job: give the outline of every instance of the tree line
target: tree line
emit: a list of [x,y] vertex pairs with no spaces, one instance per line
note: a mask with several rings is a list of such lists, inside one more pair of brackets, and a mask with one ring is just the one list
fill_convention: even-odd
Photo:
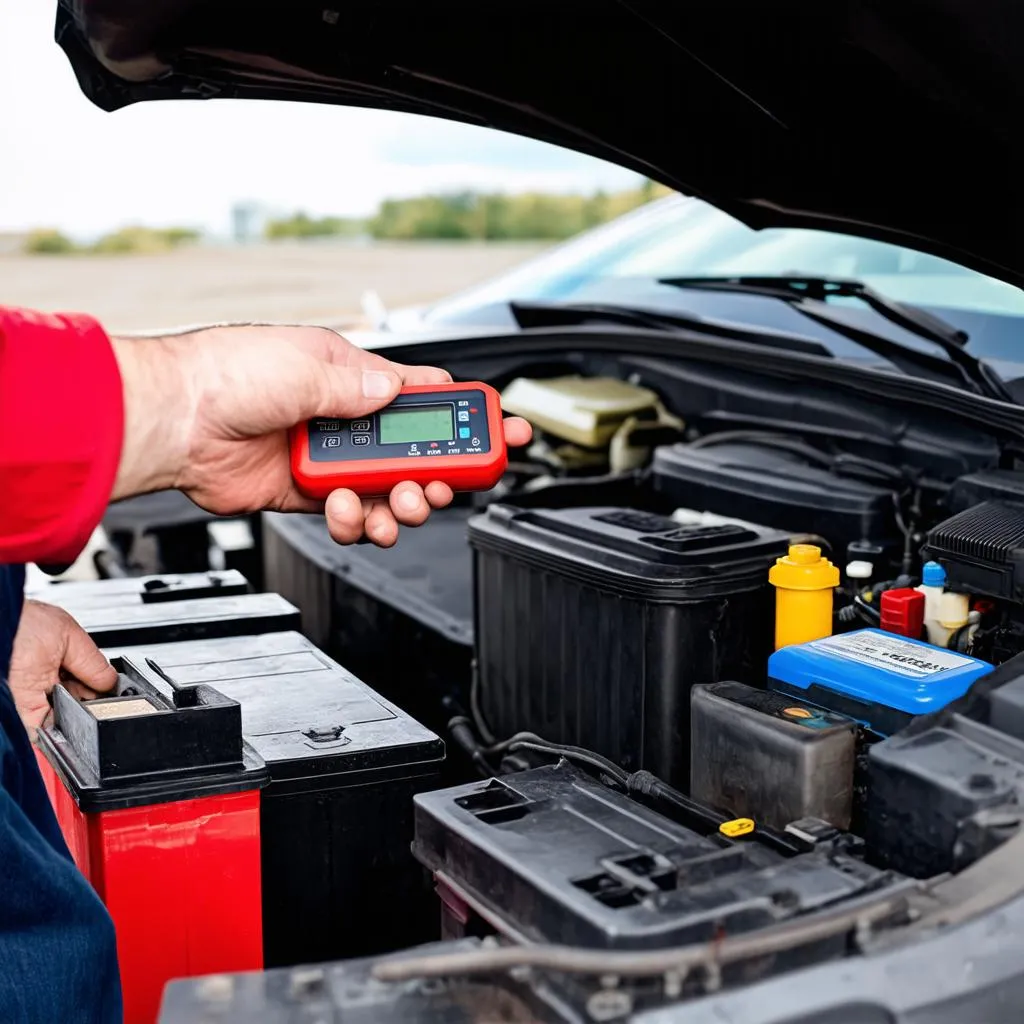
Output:
[[452,240],[505,241],[562,240],[607,221],[669,192],[652,181],[646,181],[639,188],[612,193],[598,192],[588,196],[539,193],[510,194],[467,191],[384,201],[373,216],[364,220],[333,217],[313,218],[302,212],[267,223],[265,234],[270,239],[298,239],[337,236],[367,236],[379,240]]
[[[596,226],[670,192],[649,179],[636,188],[612,193],[599,192],[589,195],[570,195],[535,192],[522,194],[486,193],[470,191],[385,200],[372,217],[362,219],[333,216],[315,217],[301,211],[268,221],[263,231],[267,240],[306,240],[347,237],[369,237],[376,240],[559,241]],[[25,252],[44,255],[87,253],[111,254],[165,252],[200,240],[201,232],[189,227],[152,228],[135,226],[118,229],[87,245],[78,244],[56,229],[41,229],[29,233],[24,245]]]
[[30,254],[45,255],[150,253],[165,252],[199,240],[201,233],[197,229],[182,227],[154,228],[132,226],[122,228],[104,235],[91,244],[79,244],[56,229],[37,229],[28,234],[23,247],[24,251]]

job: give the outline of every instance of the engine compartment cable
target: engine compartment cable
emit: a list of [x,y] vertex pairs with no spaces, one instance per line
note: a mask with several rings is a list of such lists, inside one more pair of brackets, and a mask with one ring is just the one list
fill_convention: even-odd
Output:
[[873,926],[906,910],[908,897],[903,894],[883,898],[866,906],[824,913],[811,919],[789,922],[755,934],[653,951],[628,951],[616,952],[558,945],[503,946],[498,948],[425,955],[377,962],[372,971],[374,979],[385,982],[398,982],[417,979],[488,974],[519,968],[532,968],[570,974],[628,977],[649,977],[661,975],[685,975],[696,968],[718,972],[725,965],[776,953],[852,931],[860,935]]

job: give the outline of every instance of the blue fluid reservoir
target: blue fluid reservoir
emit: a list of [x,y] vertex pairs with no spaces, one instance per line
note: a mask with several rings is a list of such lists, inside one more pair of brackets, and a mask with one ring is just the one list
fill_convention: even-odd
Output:
[[933,712],[962,696],[976,680],[993,670],[993,666],[979,659],[876,629],[865,629],[779,649],[770,656],[768,665],[769,685],[774,690],[799,696],[802,700],[855,719],[882,736],[896,732],[914,717]]

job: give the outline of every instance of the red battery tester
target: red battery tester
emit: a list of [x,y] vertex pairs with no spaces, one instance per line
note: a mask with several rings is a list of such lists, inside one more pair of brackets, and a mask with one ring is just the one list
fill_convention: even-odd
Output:
[[296,427],[291,434],[291,469],[297,488],[308,497],[324,500],[334,489],[347,488],[362,496],[383,496],[403,480],[423,484],[441,480],[457,491],[487,490],[495,485],[505,471],[508,460],[499,395],[491,386],[478,382],[406,386],[388,406],[365,417],[351,420],[318,418]]

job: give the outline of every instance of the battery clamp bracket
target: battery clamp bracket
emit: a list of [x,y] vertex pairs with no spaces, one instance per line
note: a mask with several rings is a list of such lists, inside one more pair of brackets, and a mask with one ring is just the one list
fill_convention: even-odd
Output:
[[[114,696],[78,701],[63,684],[54,689],[54,721],[50,731],[61,736],[63,750],[102,785],[149,775],[216,769],[242,769],[244,758],[240,705],[206,684],[181,687],[156,663],[149,658],[144,669],[125,657],[115,657],[112,663],[119,676]],[[170,687],[170,697],[156,684],[153,675]]]

